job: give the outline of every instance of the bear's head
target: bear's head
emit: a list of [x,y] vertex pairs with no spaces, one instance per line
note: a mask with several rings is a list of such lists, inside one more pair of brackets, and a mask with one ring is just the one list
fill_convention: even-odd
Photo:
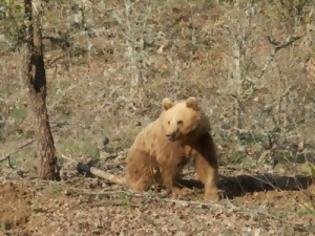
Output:
[[197,133],[203,132],[207,132],[210,128],[209,123],[203,113],[199,107],[197,99],[194,97],[189,97],[186,101],[173,102],[168,98],[164,98],[162,102],[162,106],[164,110],[162,114],[162,127],[165,132],[165,134],[170,141],[184,140],[193,136]]

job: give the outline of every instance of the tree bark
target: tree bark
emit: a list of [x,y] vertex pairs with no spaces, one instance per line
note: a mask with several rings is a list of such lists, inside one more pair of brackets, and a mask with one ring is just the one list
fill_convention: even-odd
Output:
[[46,84],[46,78],[45,67],[43,57],[43,53],[40,18],[39,6],[34,6],[31,0],[24,0],[25,12],[25,38],[24,53],[22,69],[23,74],[22,75],[28,89],[28,94],[30,111],[32,116],[37,145],[37,152],[38,164],[37,169],[39,177],[43,179],[54,180],[60,180],[59,171],[55,150],[54,142],[49,123],[49,120],[46,105],[46,95],[47,91]]

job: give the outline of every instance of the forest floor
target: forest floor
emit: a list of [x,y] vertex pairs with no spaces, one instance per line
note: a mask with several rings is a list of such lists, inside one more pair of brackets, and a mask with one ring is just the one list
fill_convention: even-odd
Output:
[[[289,176],[269,175],[255,172],[243,174],[238,172],[233,166],[225,166],[220,169],[220,189],[224,192],[222,200],[215,202],[203,202],[202,197],[202,188],[196,184],[190,185],[190,190],[184,195],[174,197],[152,190],[144,194],[134,194],[124,187],[108,183],[102,179],[84,176],[76,172],[75,164],[65,164],[62,174],[62,181],[58,182],[41,181],[18,170],[8,167],[1,170],[6,174],[0,177],[0,206],[1,232],[5,235],[312,235],[315,231],[314,206],[310,205],[314,200],[315,189],[311,179],[305,176],[297,176],[293,179]],[[123,163],[117,160],[113,162],[99,161],[97,166],[118,175],[123,175]],[[186,179],[194,179],[192,167],[186,169]]]

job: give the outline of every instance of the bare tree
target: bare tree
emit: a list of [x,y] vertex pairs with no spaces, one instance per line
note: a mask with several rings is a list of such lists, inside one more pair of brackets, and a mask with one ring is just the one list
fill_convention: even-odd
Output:
[[57,163],[57,159],[55,155],[55,148],[52,134],[50,128],[46,104],[46,92],[47,94],[45,67],[43,57],[43,52],[41,32],[40,13],[40,7],[41,1],[24,0],[25,20],[26,27],[24,53],[22,69],[22,76],[28,88],[29,104],[32,115],[37,144],[38,172],[40,178],[44,179],[55,180],[59,180],[59,172]]

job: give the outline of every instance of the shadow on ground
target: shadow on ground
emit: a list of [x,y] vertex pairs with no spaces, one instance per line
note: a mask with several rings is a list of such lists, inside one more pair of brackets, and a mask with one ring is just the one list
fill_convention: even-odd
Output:
[[[248,175],[226,176],[220,175],[218,184],[224,198],[232,198],[245,195],[247,193],[259,192],[274,191],[297,191],[301,190],[306,189],[312,185],[315,184],[315,180],[314,176],[299,175],[293,176],[284,176],[273,174],[262,173],[260,174],[252,175]],[[200,181],[191,179],[181,179],[177,184],[182,187],[202,189],[203,185]],[[87,164],[79,163],[78,166],[78,171],[88,176],[94,176],[91,173],[91,163]]]
[[[272,191],[282,190],[291,191],[296,191],[306,189],[315,183],[314,177],[310,176],[301,175],[293,176],[283,176],[271,174],[259,174],[255,175],[249,175],[227,176],[220,176],[219,181],[219,188],[222,190],[224,197],[232,198],[245,195],[247,193],[259,192]],[[195,180],[190,180],[182,179],[179,184],[186,187],[191,188],[196,188],[200,189],[203,188],[203,184],[199,181]]]

